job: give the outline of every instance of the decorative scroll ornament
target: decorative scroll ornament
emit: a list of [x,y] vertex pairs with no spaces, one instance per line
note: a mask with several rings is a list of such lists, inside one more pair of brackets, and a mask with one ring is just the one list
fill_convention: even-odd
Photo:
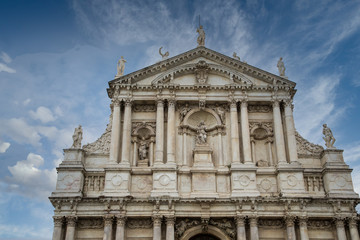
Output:
[[298,154],[307,156],[311,155],[316,156],[320,155],[320,153],[325,149],[321,146],[316,144],[311,143],[305,139],[296,131],[295,134],[296,139],[297,143],[297,150]]
[[196,79],[199,84],[204,84],[206,83],[208,79],[209,66],[204,60],[200,60],[196,65],[195,71],[194,71]]

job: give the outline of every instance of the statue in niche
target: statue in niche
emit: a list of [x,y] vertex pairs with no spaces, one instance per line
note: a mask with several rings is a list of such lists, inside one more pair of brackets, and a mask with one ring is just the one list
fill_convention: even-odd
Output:
[[161,51],[161,49],[164,47],[160,47],[159,49],[159,53],[162,57],[162,60],[164,60],[168,58],[169,54],[169,52],[168,51],[163,54]]
[[201,24],[197,30],[197,33],[199,33],[199,35],[197,39],[198,46],[205,46],[205,32],[202,25]]
[[332,145],[335,143],[336,139],[334,137],[332,132],[330,128],[327,127],[327,124],[323,124],[323,131],[324,137],[322,138],[326,141],[325,142],[326,147],[331,149],[332,148],[336,148]]
[[223,124],[225,124],[225,110],[217,104],[216,103],[215,111],[219,116],[222,123]]
[[201,145],[202,145],[206,144],[207,140],[206,126],[204,122],[205,121],[201,121],[199,124],[197,129],[196,144]]
[[121,58],[118,62],[117,65],[117,75],[115,76],[122,76],[124,73],[125,65],[126,61],[122,55]]
[[80,149],[81,148],[82,134],[83,134],[81,125],[79,125],[76,129],[75,127],[74,133],[72,137],[73,139],[73,143],[71,147],[72,148],[76,149]]
[[147,161],[148,149],[148,144],[145,138],[146,137],[142,137],[142,139],[140,140],[138,152],[139,152],[139,161]]
[[180,121],[181,123],[184,119],[186,115],[191,109],[190,109],[188,104],[184,104],[186,105],[180,110]]
[[280,59],[278,61],[277,66],[279,73],[280,76],[285,76],[285,69],[286,71],[284,64],[285,63],[281,60],[284,58],[280,57]]

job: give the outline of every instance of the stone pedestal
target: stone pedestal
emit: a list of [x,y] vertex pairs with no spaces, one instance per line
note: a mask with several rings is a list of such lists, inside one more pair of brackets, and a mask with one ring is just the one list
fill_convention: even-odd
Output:
[[256,178],[256,174],[257,168],[252,164],[232,164],[230,171],[231,171],[231,197],[255,197],[260,196],[260,193],[257,188]]
[[216,190],[216,170],[214,169],[214,165],[212,161],[212,148],[207,144],[202,145],[197,145],[193,151],[194,157],[194,163],[191,169],[192,181],[192,190],[191,197],[200,198],[217,198],[218,194]]
[[163,165],[164,166],[160,167],[153,168],[153,189],[151,192],[151,197],[158,197],[163,196],[178,197],[179,195],[177,189],[177,177],[176,168]]
[[57,179],[56,190],[52,193],[51,197],[82,197],[82,192],[84,180],[84,164],[83,166],[84,158],[84,151],[81,149],[64,149],[64,159],[57,169],[58,173]]
[[295,163],[293,164],[282,164],[278,166],[277,173],[278,188],[281,195],[281,196],[286,197],[294,197],[305,196],[306,194],[305,190],[304,181],[303,170]]
[[130,169],[123,168],[119,168],[114,166],[115,167],[111,167],[105,168],[105,185],[103,194],[104,196],[121,197],[129,196],[130,194],[130,188],[131,178]]
[[352,180],[351,175],[352,169],[350,169],[348,165],[344,163],[342,152],[343,154],[343,150],[333,149],[327,149],[322,152],[321,161],[323,165],[323,176],[324,186],[326,193],[328,197],[351,198],[357,198],[360,196],[354,192]]

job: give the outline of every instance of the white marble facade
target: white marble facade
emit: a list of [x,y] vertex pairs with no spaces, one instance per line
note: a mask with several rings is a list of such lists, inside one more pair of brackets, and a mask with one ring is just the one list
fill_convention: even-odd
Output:
[[275,75],[206,48],[201,46],[130,74],[118,76],[109,83],[108,94],[111,101],[111,112],[110,121],[103,135],[95,142],[79,148],[66,149],[64,159],[58,169],[57,187],[49,199],[55,207],[53,240],[93,239],[114,240],[137,240],[141,239],[172,240],[220,239],[233,240],[327,239],[340,240],[358,240],[358,217],[355,207],[359,200],[358,194],[354,193],[350,169],[342,157],[342,151],[334,148],[329,149],[310,143],[299,135],[295,129],[292,108],[292,100],[295,93],[295,83],[286,78]]

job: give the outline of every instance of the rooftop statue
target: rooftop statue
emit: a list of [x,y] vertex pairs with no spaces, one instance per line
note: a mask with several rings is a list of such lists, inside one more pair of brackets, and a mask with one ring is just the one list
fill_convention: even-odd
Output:
[[235,52],[233,54],[233,58],[239,60],[240,62],[240,57],[236,55],[238,54]]
[[199,35],[197,39],[198,47],[201,46],[205,46],[205,32],[202,25],[201,24],[197,30],[197,33],[199,33]]
[[280,57],[280,59],[278,61],[277,66],[279,71],[279,75],[281,76],[285,76],[285,69],[286,71],[284,64],[285,63],[281,60],[284,58]]
[[116,77],[122,76],[124,73],[125,65],[126,61],[122,55],[120,60],[119,58],[119,60],[117,64],[117,72]]
[[159,49],[159,53],[162,57],[162,60],[164,60],[168,58],[169,54],[169,52],[168,51],[163,54],[161,51],[161,49],[164,47],[160,47]]
[[336,148],[332,145],[335,143],[336,139],[334,137],[332,132],[330,128],[327,127],[327,124],[323,124],[323,132],[324,136],[323,139],[325,140],[325,144],[328,149],[333,149]]
[[73,141],[73,146],[72,144],[71,148],[79,149],[81,148],[82,134],[83,134],[81,125],[80,125],[76,128],[75,128],[73,136],[72,135]]

